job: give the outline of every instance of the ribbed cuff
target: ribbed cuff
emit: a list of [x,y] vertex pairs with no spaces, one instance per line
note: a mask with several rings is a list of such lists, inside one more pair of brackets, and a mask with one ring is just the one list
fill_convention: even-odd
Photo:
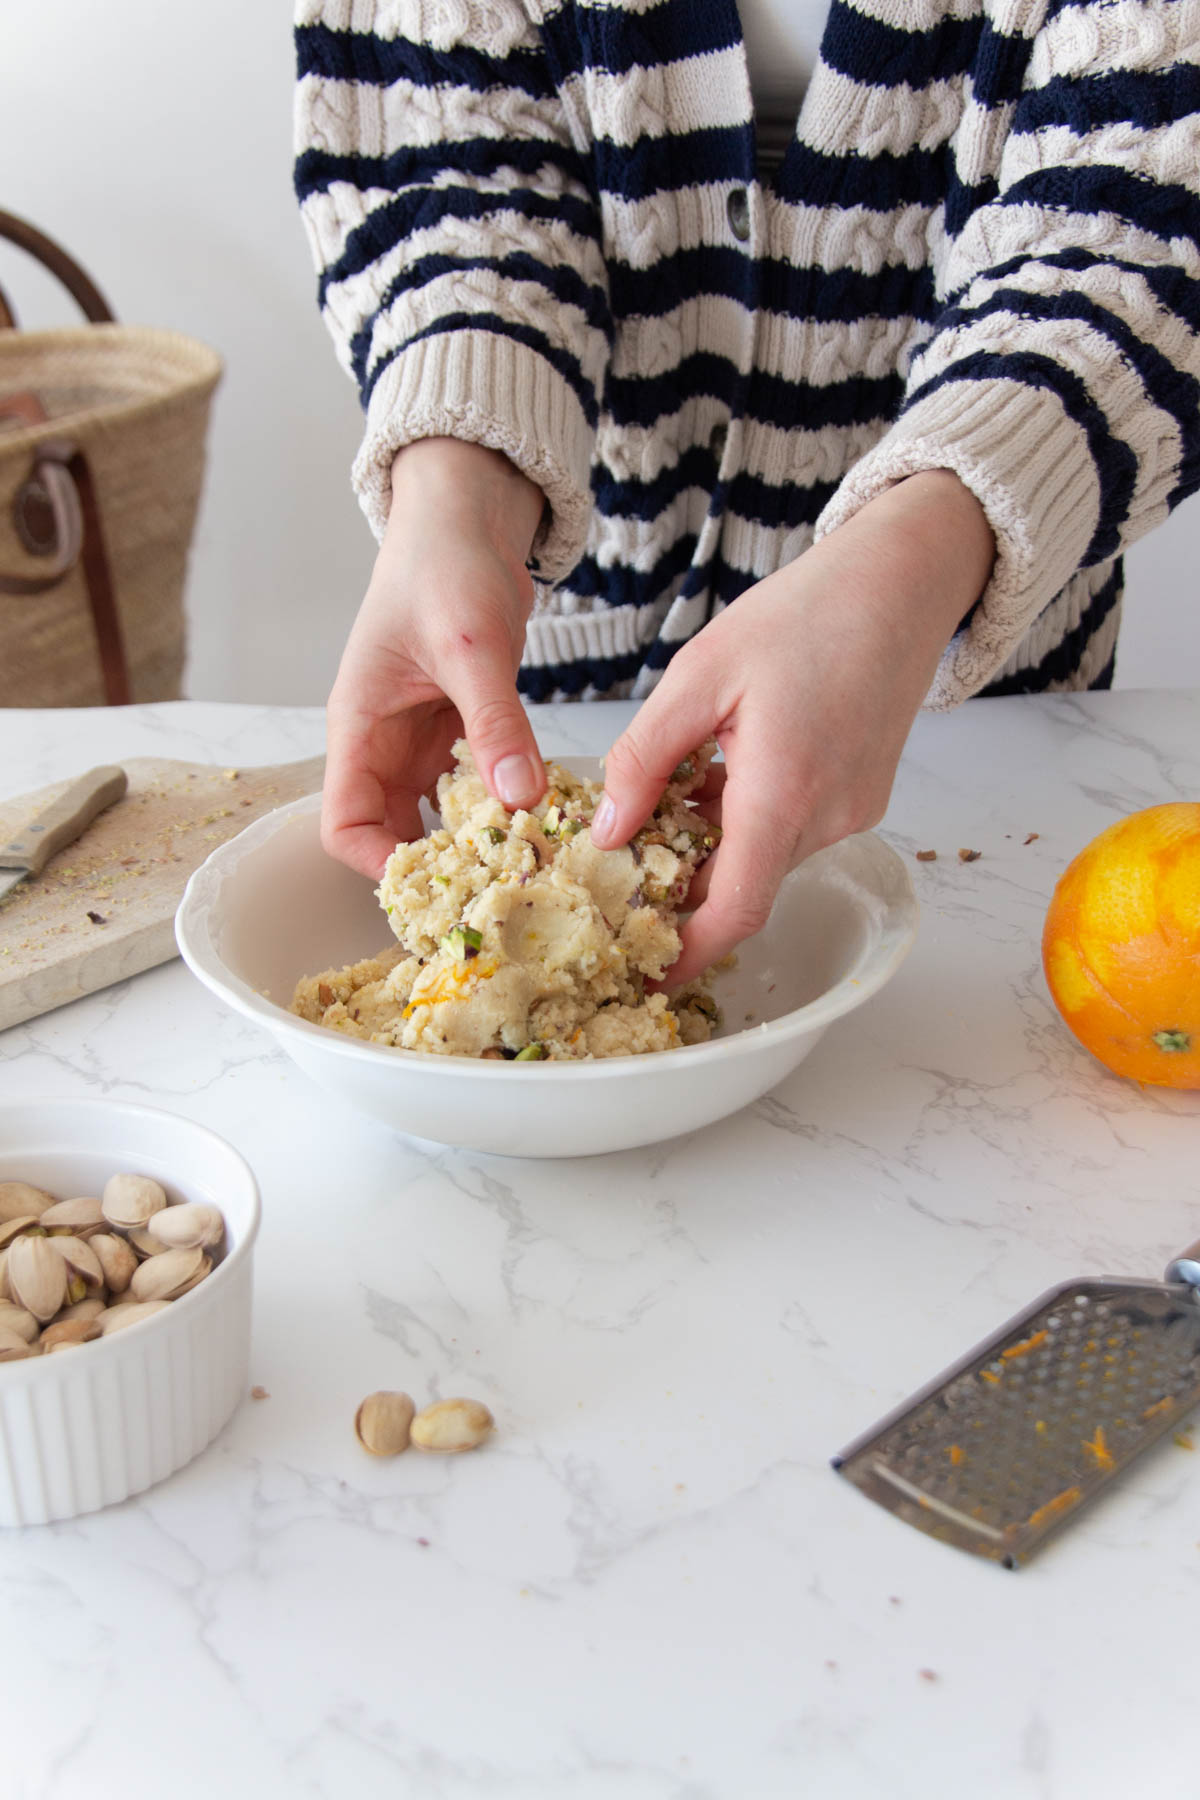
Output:
[[370,397],[364,438],[352,470],[352,483],[375,536],[382,539],[389,512],[391,464],[398,450],[410,442],[436,436],[451,437],[500,451],[540,488],[549,505],[531,551],[539,579],[550,583],[566,575],[581,558],[592,508],[589,478],[593,436],[576,393],[539,353],[497,332],[463,329],[427,337],[407,348],[383,371]]
[[816,538],[827,536],[873,498],[907,476],[934,469],[949,469],[973,492],[983,508],[996,540],[997,554],[990,580],[966,627],[948,645],[924,704],[933,711],[952,708],[987,684],[1015,650],[1035,619],[1077,570],[1091,540],[1099,515],[1099,484],[1087,439],[1053,393],[1014,380],[951,381],[915,404],[849,472],[816,523]]

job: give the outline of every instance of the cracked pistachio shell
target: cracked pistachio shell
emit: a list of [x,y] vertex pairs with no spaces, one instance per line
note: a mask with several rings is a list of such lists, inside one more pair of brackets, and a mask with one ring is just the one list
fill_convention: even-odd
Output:
[[[105,1286],[104,1271],[96,1253],[88,1243],[75,1235],[53,1236],[48,1240],[67,1265],[69,1276],[69,1286],[73,1286],[75,1277],[81,1279],[88,1292],[96,1292]],[[85,1294],[70,1292],[68,1298],[72,1303],[86,1298]]]
[[413,1419],[411,1430],[411,1441],[418,1449],[442,1452],[460,1452],[478,1447],[494,1428],[494,1419],[488,1408],[480,1402],[462,1398],[449,1398],[426,1407]]
[[56,1241],[49,1238],[22,1236],[10,1246],[6,1267],[7,1279],[12,1299],[44,1323],[52,1319],[67,1299],[68,1271],[66,1260],[59,1253]]
[[93,1340],[101,1335],[101,1327],[95,1319],[72,1318],[56,1320],[44,1328],[39,1339],[43,1351],[80,1344]]
[[217,1207],[204,1202],[191,1202],[166,1207],[153,1215],[146,1227],[148,1235],[161,1243],[164,1247],[185,1249],[197,1247],[208,1249],[220,1244],[225,1229],[223,1215]]
[[127,1289],[132,1276],[138,1265],[138,1259],[134,1250],[123,1237],[107,1232],[98,1233],[89,1240],[89,1247],[97,1258],[104,1275],[105,1284],[114,1293],[122,1293]]
[[195,1274],[181,1287],[175,1291],[171,1298],[177,1299],[198,1285],[212,1272],[213,1264],[212,1259],[206,1253],[202,1253],[201,1263]]
[[0,1223],[0,1247],[7,1247],[19,1236],[27,1235],[31,1231],[41,1233],[42,1229],[37,1217],[32,1215],[21,1215]]
[[80,1237],[105,1228],[105,1222],[99,1197],[76,1197],[57,1202],[46,1208],[38,1222],[48,1231],[66,1230]]
[[103,1217],[111,1224],[123,1229],[143,1227],[152,1215],[167,1204],[166,1194],[160,1183],[148,1176],[120,1173],[111,1177],[105,1186],[102,1197]]
[[392,1456],[405,1450],[408,1446],[415,1409],[413,1401],[407,1394],[397,1391],[377,1391],[366,1398],[357,1409],[354,1423],[355,1435],[364,1449],[376,1456]]
[[14,1331],[28,1342],[33,1342],[39,1335],[39,1323],[32,1314],[10,1302],[0,1302],[0,1330]]
[[130,1280],[129,1290],[136,1301],[171,1300],[188,1287],[201,1272],[203,1263],[207,1260],[202,1249],[197,1247],[187,1250],[165,1250],[141,1263]]
[[166,1309],[170,1303],[164,1300],[153,1300],[140,1303],[124,1303],[108,1309],[98,1317],[102,1336],[106,1336],[140,1322]]
[[54,1203],[55,1197],[46,1191],[23,1181],[2,1181],[0,1185],[0,1222],[13,1218],[32,1215],[36,1218],[50,1205]]
[[0,1325],[0,1362],[22,1360],[40,1353],[40,1347],[36,1342],[30,1343],[19,1332]]

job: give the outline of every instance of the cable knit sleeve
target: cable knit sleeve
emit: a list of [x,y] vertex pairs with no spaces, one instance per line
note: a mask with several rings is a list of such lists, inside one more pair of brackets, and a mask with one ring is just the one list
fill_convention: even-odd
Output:
[[[949,467],[976,493],[994,530],[999,551],[990,585],[945,654],[927,705],[950,707],[988,683],[1076,571],[1105,563],[1158,522],[1200,482],[1200,7],[1192,0],[987,7],[1007,20],[1008,38],[986,22],[974,79],[953,145],[956,168],[936,282],[943,306],[909,370],[903,407],[891,429],[851,470],[818,521],[823,536],[891,483],[922,469]],[[1029,37],[1012,37],[1024,17]],[[1016,92],[1004,97],[1015,66]]]
[[590,510],[589,472],[598,406],[612,332],[598,221],[583,158],[573,143],[564,109],[546,66],[538,31],[518,0],[302,0],[297,14],[296,189],[318,273],[320,304],[341,360],[359,388],[367,423],[352,481],[377,536],[386,525],[392,458],[406,442],[439,434],[474,441],[503,452],[542,489],[550,505],[533,550],[540,576],[551,581],[572,568],[582,551]]

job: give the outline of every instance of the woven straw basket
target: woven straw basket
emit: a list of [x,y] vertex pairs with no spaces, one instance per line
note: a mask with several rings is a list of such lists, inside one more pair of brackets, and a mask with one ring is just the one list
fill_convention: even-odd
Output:
[[[72,706],[169,699],[179,696],[185,646],[183,595],[187,560],[201,488],[210,400],[222,370],[218,354],[197,340],[164,330],[124,326],[111,321],[37,333],[0,328],[0,705],[26,707]],[[92,318],[108,311],[75,264],[79,282],[67,282]],[[38,255],[43,240],[27,226],[18,241]]]

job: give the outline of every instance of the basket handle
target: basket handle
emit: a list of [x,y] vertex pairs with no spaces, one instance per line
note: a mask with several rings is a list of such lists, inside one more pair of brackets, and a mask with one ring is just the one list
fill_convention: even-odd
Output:
[[[0,237],[14,243],[55,275],[75,300],[90,323],[112,323],[115,317],[106,299],[88,274],[58,243],[18,216],[0,210]],[[6,296],[0,290],[0,329],[16,326],[16,316]]]

